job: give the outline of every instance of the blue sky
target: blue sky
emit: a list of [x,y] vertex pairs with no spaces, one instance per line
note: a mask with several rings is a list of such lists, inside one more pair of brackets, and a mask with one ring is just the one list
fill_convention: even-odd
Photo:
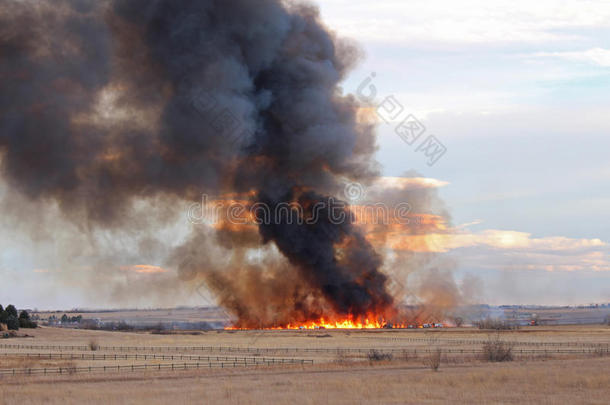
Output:
[[389,124],[380,124],[378,158],[387,176],[398,176],[412,168],[423,175],[450,183],[439,190],[450,211],[454,227],[469,223],[461,231],[470,235],[528,235],[522,243],[500,247],[480,243],[467,247],[460,246],[445,253],[457,261],[456,279],[468,275],[478,277],[488,293],[485,299],[494,303],[574,304],[610,300],[610,267],[608,243],[610,239],[610,163],[607,157],[610,139],[610,4],[602,1],[461,1],[352,1],[332,0],[323,2],[320,8],[327,24],[341,35],[357,39],[367,57],[345,83],[345,90],[353,92],[372,71],[380,100],[391,94],[447,147],[447,153],[431,168],[423,155],[401,141]]

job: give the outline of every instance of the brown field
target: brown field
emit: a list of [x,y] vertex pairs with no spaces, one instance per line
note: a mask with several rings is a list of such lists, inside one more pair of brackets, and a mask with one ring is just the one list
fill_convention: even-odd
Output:
[[[422,330],[333,331],[217,331],[177,334],[93,331],[53,328],[40,328],[26,332],[33,337],[0,340],[0,370],[17,369],[15,376],[3,371],[0,375],[0,403],[152,403],[257,404],[262,403],[313,404],[328,403],[351,404],[516,403],[574,403],[607,404],[610,393],[610,327],[600,326],[550,326],[530,327],[498,334],[469,328]],[[511,344],[515,361],[491,364],[483,359],[482,346],[491,336]],[[431,371],[430,362],[439,349],[441,354],[439,372]],[[370,350],[390,355],[391,359],[373,360]],[[282,361],[314,360],[314,364],[276,364]],[[99,346],[94,351],[88,346],[93,341]]]

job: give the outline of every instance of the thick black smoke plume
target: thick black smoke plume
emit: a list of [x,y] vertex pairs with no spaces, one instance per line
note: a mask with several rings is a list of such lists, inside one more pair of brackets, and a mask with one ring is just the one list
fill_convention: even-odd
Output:
[[[5,0],[0,3],[0,152],[3,177],[12,188],[33,200],[56,200],[66,216],[88,228],[121,228],[137,200],[163,196],[169,201],[198,199],[200,195],[245,194],[272,207],[296,201],[308,207],[338,193],[340,180],[369,178],[375,175],[373,126],[357,122],[358,102],[342,93],[338,85],[359,57],[357,48],[328,31],[321,23],[316,7],[305,4],[290,4],[275,0]],[[359,316],[388,309],[392,304],[380,266],[380,258],[347,216],[348,220],[338,224],[323,220],[310,224],[269,223],[259,226],[262,243],[273,243],[297,271],[300,283],[307,285],[289,305],[304,316],[311,316],[305,302],[325,300],[335,314]],[[244,231],[224,229],[221,237],[236,249],[253,242]],[[205,260],[191,258],[177,261],[178,267],[206,274]],[[239,296],[231,298],[234,309],[248,304]],[[197,244],[201,237],[196,231],[190,243]],[[214,286],[222,279],[215,273]]]

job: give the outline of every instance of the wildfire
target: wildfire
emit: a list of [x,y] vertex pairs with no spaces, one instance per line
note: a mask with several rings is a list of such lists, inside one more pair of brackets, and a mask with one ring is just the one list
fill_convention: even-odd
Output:
[[[372,317],[366,317],[362,319],[355,319],[350,316],[343,319],[331,320],[320,317],[320,319],[301,322],[288,323],[288,324],[280,326],[266,327],[259,328],[257,329],[276,330],[289,330],[312,329],[370,329],[393,328],[406,328],[409,326],[405,323],[392,323],[387,321],[382,318]],[[253,329],[251,328],[244,328],[237,326],[232,326],[224,328],[227,330]]]

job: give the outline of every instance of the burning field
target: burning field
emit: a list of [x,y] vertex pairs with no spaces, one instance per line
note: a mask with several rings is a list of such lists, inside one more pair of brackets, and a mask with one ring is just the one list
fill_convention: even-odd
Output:
[[[375,124],[359,113],[369,108],[341,88],[342,80],[363,55],[357,45],[326,29],[313,5],[267,0],[198,1],[140,0],[70,1],[25,1],[4,1],[0,7],[0,151],[3,179],[11,192],[4,202],[22,222],[32,213],[21,212],[23,205],[40,213],[53,212],[53,219],[76,229],[69,251],[78,253],[64,263],[66,273],[77,274],[70,268],[80,254],[89,272],[98,273],[113,268],[176,272],[182,288],[204,282],[218,303],[232,315],[234,328],[379,328],[439,321],[462,297],[450,274],[434,254],[451,232],[447,211],[436,193],[435,181],[410,172],[397,179],[379,178],[380,166],[372,157],[376,150]],[[182,226],[184,237],[160,237],[160,229],[184,220],[186,208],[202,197],[226,203],[212,224],[189,212],[190,223]],[[146,257],[137,253],[118,255],[109,249],[95,266],[93,257],[117,234],[129,236],[137,251],[146,245],[160,266],[132,265],[127,260]],[[405,301],[422,306],[414,313],[400,308]],[[142,220],[142,206],[160,213]],[[147,285],[141,290],[159,290],[165,287]],[[412,285],[405,281],[412,275],[418,282]],[[238,213],[229,202],[241,204]],[[111,294],[138,294],[133,290]]]
[[[592,287],[602,291],[608,248],[600,235],[604,212],[581,208],[608,199],[599,193],[608,177],[607,159],[578,148],[593,145],[586,131],[600,132],[597,92],[578,99],[609,60],[600,42],[584,40],[606,23],[600,5],[533,7],[527,2],[448,4],[432,2],[334,2],[323,14],[345,32],[365,32],[363,38],[389,74],[375,83],[394,82],[392,91],[423,104],[418,112],[394,103],[400,113],[387,120],[380,114],[373,71],[353,92],[347,87],[364,55],[363,47],[325,26],[318,7],[304,0],[0,0],[0,232],[0,299],[0,362],[0,403],[234,403],[238,404],[521,403],[607,403],[610,381],[610,305],[560,307],[525,306],[528,299],[596,299]],[[449,183],[406,168],[423,167],[426,172],[448,151],[414,115],[420,115],[427,126],[454,131],[453,140],[460,139],[454,162],[429,173],[454,180],[456,167],[467,180],[447,194],[457,202],[455,224],[438,190]],[[403,161],[400,149],[382,166],[375,156],[384,157],[395,142],[423,157],[421,165]],[[528,229],[467,229],[482,224],[500,227],[513,222]],[[568,226],[565,236],[547,236],[544,231]],[[549,59],[579,66],[547,65]],[[503,305],[507,297],[518,297],[516,305]],[[460,258],[459,283],[452,276]],[[564,271],[579,277],[549,277]],[[588,77],[585,64],[598,64]],[[377,114],[389,125],[378,129]],[[586,117],[573,126],[569,116]],[[578,167],[580,154],[592,159]]]

